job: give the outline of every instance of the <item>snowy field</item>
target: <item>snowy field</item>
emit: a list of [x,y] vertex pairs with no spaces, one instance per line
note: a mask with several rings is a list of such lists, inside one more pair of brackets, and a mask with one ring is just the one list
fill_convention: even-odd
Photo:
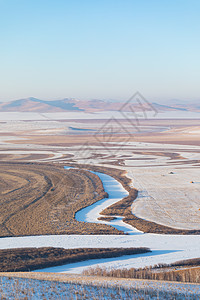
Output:
[[1,294],[0,293],[2,299],[30,299],[34,300],[43,299],[81,299],[117,300],[140,299],[148,300],[159,299],[176,299],[181,300],[185,299],[196,300],[200,295],[200,286],[195,284],[153,281],[147,280],[134,280],[128,279],[106,278],[88,277],[71,275],[59,276],[47,274],[48,275],[32,273],[30,277],[30,274],[14,274],[14,277],[7,276],[0,276]]
[[[70,111],[72,112],[64,112],[48,113],[26,112],[0,112],[0,120],[43,120],[48,119],[52,120],[67,119],[109,119],[112,117],[119,119],[123,119],[124,117],[120,111],[104,111],[92,113],[80,112],[76,112]],[[154,118],[161,119],[200,119],[200,112],[182,111],[171,111],[159,112],[155,115],[155,111],[148,111],[148,119]],[[138,111],[137,117],[142,119],[145,117],[143,112],[139,113]],[[129,113],[132,118],[135,116],[133,114]]]
[[163,167],[159,165],[157,168],[153,167],[135,168],[128,173],[133,180],[133,186],[139,191],[137,199],[133,203],[132,208],[135,215],[144,219],[175,228],[182,229],[200,229],[200,169],[196,168],[167,166]]
[[[160,224],[179,229],[194,230],[200,229],[200,163],[200,150],[198,146],[190,146],[159,144],[128,142],[124,148],[117,152],[117,145],[114,153],[114,146],[109,153],[114,157],[111,159],[105,149],[94,150],[90,147],[87,158],[81,159],[80,154],[74,152],[74,160],[81,163],[87,163],[97,165],[103,164],[108,167],[113,167],[112,164],[109,165],[109,158],[111,163],[121,159],[121,165],[115,165],[114,167],[122,169],[127,171],[127,175],[132,181],[132,186],[139,191],[137,200],[133,204],[132,209],[134,214],[139,217]],[[92,158],[94,154],[102,153],[100,158]]]

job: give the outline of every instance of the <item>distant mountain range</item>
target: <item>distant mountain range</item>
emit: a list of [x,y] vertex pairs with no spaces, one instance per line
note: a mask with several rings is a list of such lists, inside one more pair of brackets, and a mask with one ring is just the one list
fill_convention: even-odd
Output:
[[68,98],[63,99],[59,100],[46,101],[31,97],[24,99],[20,99],[8,102],[0,102],[0,112],[34,112],[45,113],[77,111],[93,112],[104,111],[114,111],[119,110],[123,107],[123,111],[134,111],[151,110],[153,109],[158,112],[173,111],[191,111],[200,112],[200,104],[198,103],[183,102],[179,100],[174,100],[170,101],[168,105],[165,105],[157,103],[151,103],[143,101],[137,102],[131,102],[126,104],[126,102],[97,100],[86,100],[86,101]]

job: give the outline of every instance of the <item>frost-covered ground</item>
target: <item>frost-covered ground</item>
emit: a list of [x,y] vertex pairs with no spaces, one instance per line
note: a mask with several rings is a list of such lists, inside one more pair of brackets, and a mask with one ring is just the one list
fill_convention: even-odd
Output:
[[[111,117],[118,118],[118,119],[123,117],[120,111],[104,111],[92,113],[69,111],[71,112],[42,113],[32,112],[0,112],[0,119],[3,120],[43,120],[48,119],[52,120],[67,119],[78,119],[76,120],[83,119],[110,119]],[[154,111],[150,111],[149,110],[148,115],[149,120],[151,118],[156,119],[154,118],[163,119],[199,119],[200,117],[200,113],[198,112],[182,111],[170,111],[160,112],[156,114],[156,117]],[[142,119],[144,117],[143,113],[137,113],[137,117]]]
[[[1,299],[31,299],[35,300],[40,299],[100,299],[114,299],[118,300],[123,299],[179,299],[198,299],[200,296],[200,286],[195,284],[191,284],[167,282],[140,280],[109,278],[103,278],[79,276],[68,275],[66,276],[47,275],[33,274],[36,276],[30,276],[22,273],[22,275],[18,274],[14,274],[15,277],[0,276],[0,293]],[[24,277],[31,277],[29,278],[16,278],[21,276]]]
[[[101,165],[103,162],[105,166],[112,167],[111,163],[121,160],[121,165],[114,166],[127,171],[128,177],[132,179],[132,186],[139,190],[137,199],[133,204],[133,213],[137,216],[141,218],[174,228],[191,230],[196,229],[200,229],[200,163],[200,150],[198,146],[167,145],[144,143],[137,143],[129,142],[121,150],[117,151],[120,145],[112,146],[110,153],[104,148],[99,149],[90,147],[88,150],[87,157],[81,160],[80,153],[74,152],[74,158],[77,162]],[[101,157],[95,158],[92,156],[101,153]],[[111,154],[113,158],[110,158]]]
[[152,167],[134,168],[127,173],[133,180],[133,186],[139,191],[137,199],[134,202],[132,206],[133,212],[138,217],[175,228],[190,229],[200,229],[200,168],[195,168],[184,167],[169,165],[171,166],[160,167],[162,166]]

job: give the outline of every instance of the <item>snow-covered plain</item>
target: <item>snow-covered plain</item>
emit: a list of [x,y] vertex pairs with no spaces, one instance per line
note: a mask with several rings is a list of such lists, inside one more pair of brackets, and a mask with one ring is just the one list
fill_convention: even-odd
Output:
[[200,173],[199,168],[190,168],[176,167],[172,165],[169,166],[161,167],[154,168],[156,167],[133,168],[133,170],[129,170],[129,175],[133,180],[133,186],[139,191],[137,199],[133,203],[132,208],[135,215],[144,219],[175,228],[190,229],[200,229]]
[[[105,111],[89,113],[76,111],[71,111],[69,112],[44,113],[32,112],[0,112],[0,120],[4,121],[5,120],[21,120],[47,120],[45,119],[53,120],[66,119],[71,120],[75,119],[79,120],[80,119],[109,119],[113,117],[117,119],[123,119],[124,117],[120,111]],[[154,118],[161,119],[200,119],[200,112],[184,111],[171,111],[159,112],[155,115],[155,111],[148,111],[148,119]],[[142,119],[145,117],[142,111],[141,113],[137,112],[137,118]],[[133,118],[135,115],[129,112],[127,113],[128,117]]]

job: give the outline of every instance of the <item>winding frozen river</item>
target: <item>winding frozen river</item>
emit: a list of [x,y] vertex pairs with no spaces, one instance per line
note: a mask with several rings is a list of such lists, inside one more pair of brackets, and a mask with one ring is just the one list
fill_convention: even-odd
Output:
[[115,216],[115,219],[111,221],[106,221],[98,220],[99,217],[102,217],[101,212],[107,207],[119,201],[125,197],[128,196],[128,193],[119,182],[112,177],[103,173],[97,172],[91,172],[97,175],[101,180],[103,184],[105,192],[107,192],[109,196],[108,198],[105,198],[83,209],[76,213],[76,217],[77,221],[82,222],[102,223],[110,225],[129,234],[135,234],[140,232],[135,228],[123,222],[123,218],[119,216]]

